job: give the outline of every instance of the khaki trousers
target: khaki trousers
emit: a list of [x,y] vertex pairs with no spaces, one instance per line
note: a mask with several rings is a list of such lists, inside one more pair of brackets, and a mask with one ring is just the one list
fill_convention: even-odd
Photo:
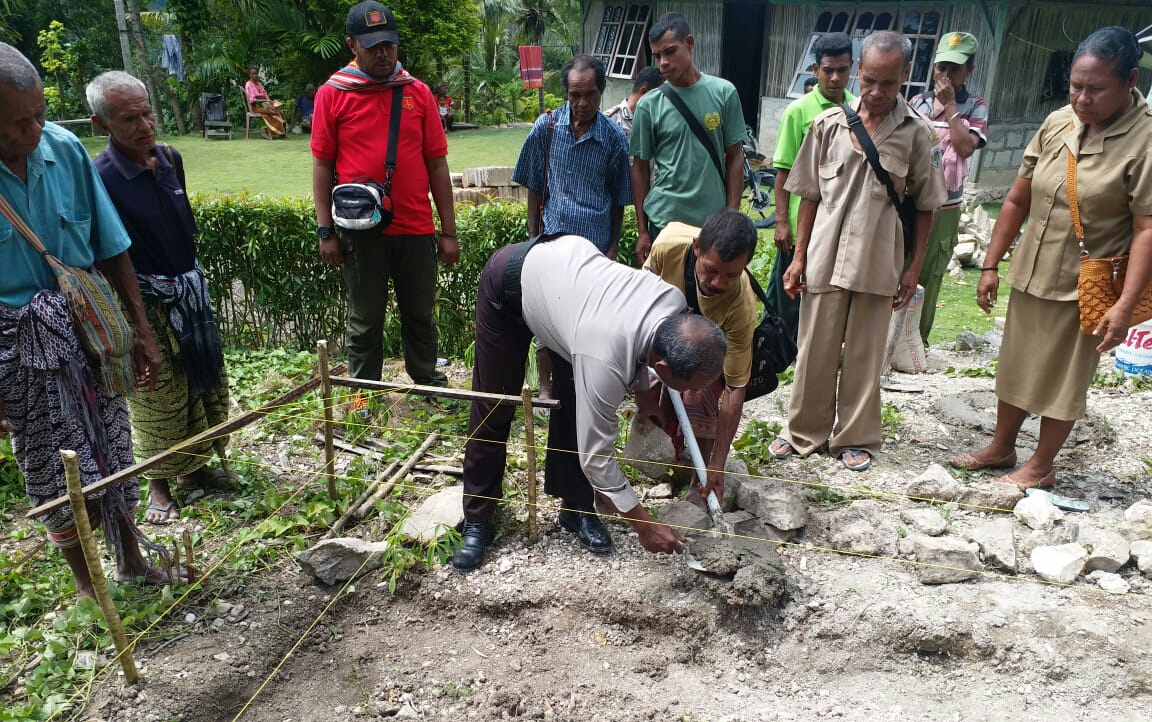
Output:
[[864,449],[875,455],[882,446],[880,380],[892,307],[892,297],[837,290],[828,292],[804,294],[800,308],[796,369],[789,410],[788,429],[783,435],[800,455],[812,454],[827,442],[830,454],[837,455],[844,449]]

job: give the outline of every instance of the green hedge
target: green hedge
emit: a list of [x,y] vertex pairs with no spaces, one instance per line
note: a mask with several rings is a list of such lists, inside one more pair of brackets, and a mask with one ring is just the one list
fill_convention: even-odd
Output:
[[[258,196],[195,196],[191,199],[200,231],[198,254],[210,284],[221,330],[227,345],[244,348],[285,346],[310,350],[318,339],[325,338],[340,346],[344,335],[345,309],[340,273],[322,263],[318,254],[312,201]],[[527,238],[526,207],[523,203],[496,201],[481,205],[458,205],[456,211],[462,257],[456,268],[441,268],[435,316],[440,335],[440,354],[460,358],[473,341],[476,290],[482,268],[495,249]],[[627,209],[619,259],[633,265],[636,230],[632,208]],[[390,354],[397,355],[400,344],[398,317],[391,313],[384,340]]]

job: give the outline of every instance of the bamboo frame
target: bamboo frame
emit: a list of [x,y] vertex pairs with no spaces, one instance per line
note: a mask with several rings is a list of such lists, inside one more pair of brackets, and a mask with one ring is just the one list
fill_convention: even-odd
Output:
[[524,416],[525,438],[527,461],[528,530],[529,541],[535,544],[538,540],[537,515],[537,460],[535,442],[533,399],[530,388],[524,384],[522,391],[522,400]]
[[119,615],[109,593],[89,517],[76,452],[71,450],[60,450],[64,467],[68,493],[63,499],[71,505],[73,516],[85,562],[89,572],[92,587],[109,629],[124,675],[126,685],[133,685],[139,680],[139,673]]
[[323,428],[325,464],[324,469],[329,499],[336,500],[337,496],[335,481],[335,454],[334,445],[332,385],[330,375],[328,349],[326,340],[319,340],[317,344],[318,361],[323,403],[323,413],[324,419]]
[[[333,375],[330,382],[336,386],[382,391],[399,392],[413,395],[448,398],[470,401],[480,401],[498,405],[520,405],[524,402],[522,396],[508,395],[442,387],[405,384],[362,379]],[[561,406],[556,399],[531,398],[531,407],[538,408],[556,409]]]
[[[292,402],[320,386],[321,380],[316,376],[264,405],[220,424],[175,445],[163,452],[104,478],[84,488],[83,493],[85,497],[143,473],[175,457],[199,446],[205,442],[240,429]],[[63,496],[32,509],[25,514],[26,518],[36,518],[67,505],[69,500]]]

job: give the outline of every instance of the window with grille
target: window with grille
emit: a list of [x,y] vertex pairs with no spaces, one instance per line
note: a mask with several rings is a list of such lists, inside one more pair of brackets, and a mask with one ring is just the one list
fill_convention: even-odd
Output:
[[646,37],[651,19],[651,6],[644,4],[630,4],[606,5],[592,54],[604,62],[609,77],[633,79],[637,71],[646,64]]
[[944,11],[940,8],[905,7],[900,9],[894,8],[846,8],[825,10],[819,14],[809,42],[797,66],[787,97],[797,98],[804,94],[804,81],[811,77],[812,47],[818,38],[826,34],[840,32],[847,34],[852,39],[854,60],[847,89],[855,95],[860,91],[857,73],[863,39],[874,31],[895,30],[907,36],[912,43],[913,57],[910,78],[901,91],[909,98],[924,91],[932,82],[932,62],[943,23]]

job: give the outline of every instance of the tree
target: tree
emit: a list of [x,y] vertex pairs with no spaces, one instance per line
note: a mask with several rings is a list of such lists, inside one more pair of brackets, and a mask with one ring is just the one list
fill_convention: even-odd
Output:
[[401,50],[405,55],[409,71],[418,77],[430,80],[435,76],[434,86],[443,80],[443,58],[460,58],[476,44],[480,31],[480,19],[476,5],[473,0],[395,0],[389,5],[396,18],[399,28]]

